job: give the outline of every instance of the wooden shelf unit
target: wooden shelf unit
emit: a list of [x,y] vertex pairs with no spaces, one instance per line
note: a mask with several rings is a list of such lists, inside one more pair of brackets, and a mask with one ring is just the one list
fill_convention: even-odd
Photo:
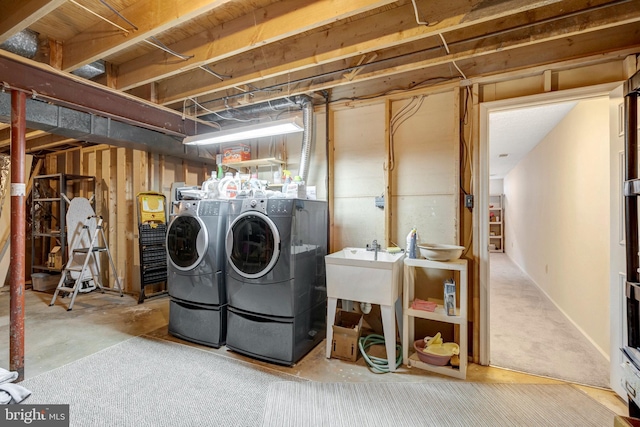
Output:
[[[468,361],[468,312],[467,308],[468,292],[468,281],[467,260],[461,259],[447,262],[405,258],[404,263],[403,288],[403,362],[406,366],[415,367],[443,375],[454,377],[465,380]],[[414,318],[419,318],[458,325],[459,331],[460,362],[459,367],[433,365],[420,361],[412,346],[415,339]],[[439,304],[433,312],[418,310],[410,308],[415,295],[415,268],[450,270],[459,272],[459,280],[456,284],[456,291],[459,295],[459,302],[456,307],[455,315],[451,316],[447,315],[443,306]]]
[[489,252],[504,252],[504,215],[503,202],[504,198],[502,194],[497,195],[490,195],[489,202]]

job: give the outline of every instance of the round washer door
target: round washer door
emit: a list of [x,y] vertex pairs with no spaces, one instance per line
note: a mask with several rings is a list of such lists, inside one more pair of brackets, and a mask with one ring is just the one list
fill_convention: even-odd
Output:
[[277,228],[272,220],[260,212],[252,211],[240,214],[230,225],[227,233],[226,244],[226,250],[227,258],[233,270],[243,277],[253,279],[261,277],[268,273],[274,266],[278,259],[280,251],[280,238]]
[[174,267],[179,270],[186,271],[194,269],[202,260],[206,253],[208,245],[208,236],[204,224],[199,218],[188,215],[177,216],[171,223],[167,232],[166,246],[169,260]]

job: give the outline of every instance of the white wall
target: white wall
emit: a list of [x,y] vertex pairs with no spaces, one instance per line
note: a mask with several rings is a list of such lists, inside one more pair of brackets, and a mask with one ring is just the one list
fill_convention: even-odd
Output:
[[489,194],[492,195],[496,195],[503,194],[504,192],[504,180],[502,179],[490,179],[489,184]]
[[558,126],[523,160],[504,178],[506,252],[554,302],[605,354],[609,354],[609,242],[610,215],[609,211],[610,189],[608,98],[581,100]]

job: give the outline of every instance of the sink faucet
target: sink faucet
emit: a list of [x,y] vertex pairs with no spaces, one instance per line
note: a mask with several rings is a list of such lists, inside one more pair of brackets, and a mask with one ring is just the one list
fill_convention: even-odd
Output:
[[372,243],[371,248],[368,250],[374,251],[374,260],[377,260],[378,252],[379,248],[380,250],[380,245],[378,244],[377,239],[374,239]]

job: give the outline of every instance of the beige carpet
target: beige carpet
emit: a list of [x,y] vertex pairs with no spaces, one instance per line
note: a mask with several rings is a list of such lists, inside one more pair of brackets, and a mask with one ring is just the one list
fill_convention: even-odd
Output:
[[541,290],[532,282],[530,278],[503,253],[491,253],[490,262],[490,365],[501,367],[536,375],[560,379],[586,385],[609,388],[609,362],[573,324],[561,313]]
[[508,427],[518,426],[547,427],[569,426],[598,427],[613,425],[614,414],[579,390],[569,385],[511,384],[489,384],[454,382],[432,383],[319,383],[276,382],[269,384],[262,427],[334,427],[375,426],[414,427],[467,426]]
[[61,367],[28,379],[20,384],[33,392],[22,404],[70,404],[70,427],[162,427],[199,426],[260,426],[269,383],[277,381],[302,381],[296,377],[186,345],[142,336],[133,338]]

